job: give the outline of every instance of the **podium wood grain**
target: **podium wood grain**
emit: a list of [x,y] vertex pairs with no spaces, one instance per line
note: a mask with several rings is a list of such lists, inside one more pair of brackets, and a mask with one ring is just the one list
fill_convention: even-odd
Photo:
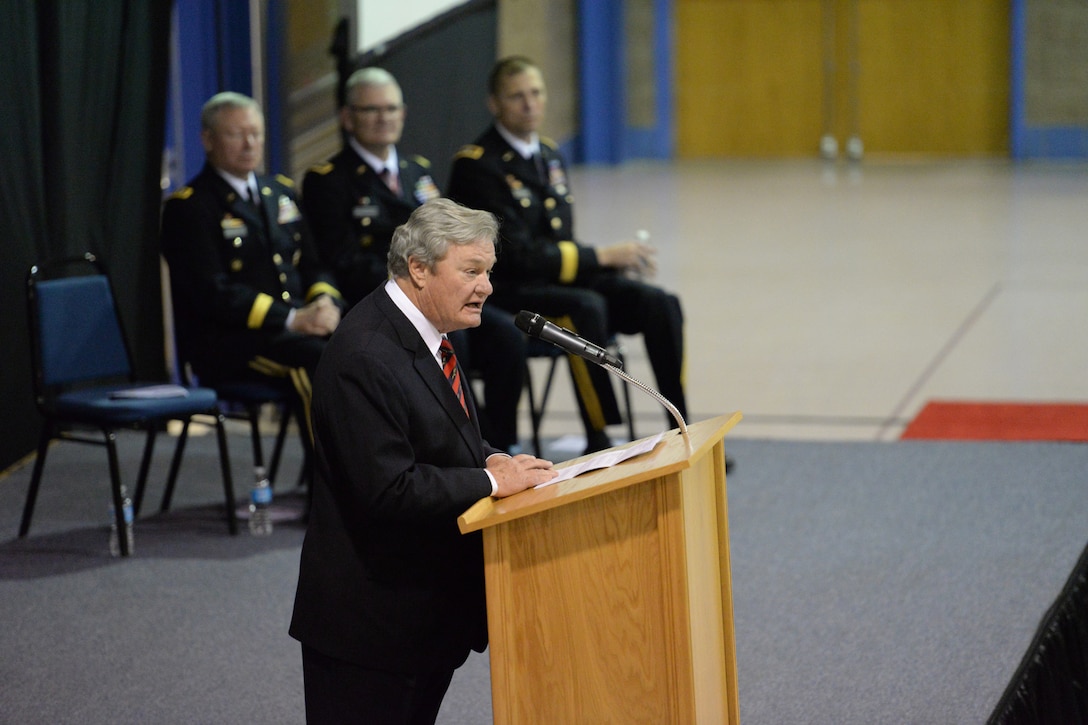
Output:
[[736,413],[688,426],[690,446],[675,429],[651,451],[609,468],[501,500],[483,499],[458,519],[462,532],[482,530],[484,539],[494,723],[738,723],[739,719],[729,555],[723,436],[742,418]]

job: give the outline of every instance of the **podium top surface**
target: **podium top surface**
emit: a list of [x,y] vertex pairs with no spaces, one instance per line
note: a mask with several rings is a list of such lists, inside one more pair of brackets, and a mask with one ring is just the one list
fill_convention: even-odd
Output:
[[[728,415],[723,415],[687,426],[689,443],[684,440],[679,429],[669,430],[651,452],[636,456],[611,467],[587,472],[566,481],[525,491],[503,499],[488,497],[480,500],[458,518],[458,525],[462,534],[487,528],[553,508],[686,469],[722,439],[727,432],[735,426],[742,416],[739,411]],[[632,442],[617,447],[625,448],[636,444]],[[560,469],[582,458],[558,466]]]

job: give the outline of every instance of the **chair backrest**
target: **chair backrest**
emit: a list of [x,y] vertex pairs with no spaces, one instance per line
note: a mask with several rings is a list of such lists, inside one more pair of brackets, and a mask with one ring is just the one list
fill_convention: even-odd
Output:
[[46,278],[47,266],[33,266],[27,276],[27,295],[32,354],[37,391],[40,397],[49,389],[108,379],[129,379],[131,372],[131,360],[119,320],[109,279],[91,254],[80,258],[63,260],[48,266],[56,269],[76,261],[90,262],[92,274]]

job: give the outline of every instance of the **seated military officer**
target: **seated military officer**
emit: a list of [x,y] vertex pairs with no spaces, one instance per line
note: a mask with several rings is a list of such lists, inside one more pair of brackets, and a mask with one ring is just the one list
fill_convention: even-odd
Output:
[[[494,122],[479,138],[456,154],[447,196],[467,206],[492,212],[501,220],[501,246],[493,277],[495,305],[513,311],[528,309],[551,318],[589,340],[602,345],[615,333],[642,334],[660,392],[686,417],[683,371],[683,317],[679,297],[638,278],[654,269],[654,249],[635,240],[597,247],[576,239],[573,227],[573,200],[566,163],[553,142],[539,136],[548,97],[540,70],[527,58],[516,56],[497,61],[490,75],[487,102]],[[608,372],[577,357],[570,358],[580,410],[587,437],[587,452],[609,446],[605,426],[619,421],[618,408]]]
[[[394,230],[407,221],[413,210],[440,195],[424,157],[402,154],[397,146],[403,132],[406,111],[402,90],[393,75],[381,68],[369,67],[355,71],[345,83],[345,106],[339,110],[345,142],[341,151],[324,163],[310,168],[303,181],[303,208],[321,258],[333,270],[349,306],[354,304],[387,281],[387,255]],[[511,313],[487,306],[480,326],[451,334],[462,364],[480,374],[484,385],[481,424],[486,440],[502,450],[512,450],[518,445],[517,409],[523,385],[527,342],[513,324]]]
[[247,96],[227,91],[208,99],[201,112],[201,137],[207,160],[199,174],[166,201],[162,215],[161,250],[169,265],[178,349],[182,361],[190,364],[202,383],[213,385],[218,381],[273,378],[290,380],[304,411],[309,412],[310,381],[328,337],[340,322],[343,303],[332,276],[322,267],[288,177],[258,175],[264,151],[264,117],[258,104]]

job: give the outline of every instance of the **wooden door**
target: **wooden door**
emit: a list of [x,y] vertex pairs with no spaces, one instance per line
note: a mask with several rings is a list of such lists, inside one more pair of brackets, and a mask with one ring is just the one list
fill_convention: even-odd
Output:
[[866,154],[1004,155],[1008,148],[1009,57],[1009,3],[985,0],[676,0],[676,67],[675,92],[678,157],[753,156],[787,157],[817,155],[821,137],[829,132],[842,145],[855,133],[863,140]]

